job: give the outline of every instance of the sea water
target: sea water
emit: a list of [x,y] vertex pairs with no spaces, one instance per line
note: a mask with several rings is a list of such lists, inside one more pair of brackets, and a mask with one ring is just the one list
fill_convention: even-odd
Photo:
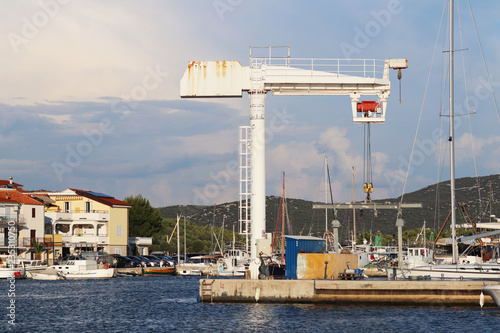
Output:
[[[230,303],[216,304],[198,303],[199,277],[160,276],[156,277],[133,277],[96,280],[39,281],[31,280],[18,280],[13,287],[8,280],[0,281],[0,332],[168,332],[172,331],[243,332],[430,332],[440,331],[467,332],[473,331],[494,332],[500,330],[500,308],[481,309],[479,305],[469,308],[421,307],[318,305],[308,304],[252,304]],[[16,317],[12,322],[12,311]],[[15,307],[13,311],[12,300]]]

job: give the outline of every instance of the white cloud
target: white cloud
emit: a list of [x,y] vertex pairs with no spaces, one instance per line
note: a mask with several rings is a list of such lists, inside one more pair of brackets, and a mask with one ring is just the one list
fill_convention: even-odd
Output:
[[182,154],[194,155],[207,153],[216,154],[233,153],[237,151],[238,145],[238,138],[236,130],[226,130],[215,133],[214,132],[206,134],[180,137],[175,137],[173,138],[181,142],[181,146],[178,148],[178,152]]
[[[209,201],[221,202],[237,200],[237,180],[234,176],[223,186],[217,184],[217,178],[237,156],[237,130],[239,125],[248,125],[248,98],[181,100],[179,96],[179,81],[190,60],[237,60],[247,67],[249,45],[290,45],[292,57],[342,58],[340,43],[355,43],[356,28],[364,29],[368,21],[374,20],[372,12],[386,9],[386,3],[356,1],[341,3],[325,2],[315,6],[298,1],[265,3],[266,11],[261,10],[263,3],[240,2],[221,17],[211,2],[149,1],[69,1],[45,24],[39,24],[31,36],[23,36],[24,25],[43,12],[38,1],[15,1],[3,5],[0,32],[6,39],[0,46],[3,58],[0,99],[2,103],[0,133],[4,176],[12,175],[28,188],[63,189],[69,187],[82,187],[122,197],[141,193],[157,206],[196,201],[196,191],[205,193]],[[352,199],[352,166],[356,167],[356,197],[361,198],[363,159],[361,140],[351,121],[348,97],[308,97],[273,96],[266,96],[266,121],[268,129],[279,115],[291,116],[278,123],[267,146],[267,174],[268,194],[281,194],[281,170],[287,173],[287,195],[299,198],[323,200],[323,156],[328,154],[332,184],[336,200],[345,201]],[[386,145],[374,147],[372,154],[375,197],[400,195],[401,158],[393,154],[405,149],[404,142],[411,141],[416,124],[412,120],[417,113],[430,59],[442,4],[431,4],[423,9],[420,3],[404,3],[403,8],[365,47],[360,47],[359,57],[407,57],[410,66],[403,74],[403,104],[396,113],[397,81],[393,81],[388,120],[376,137]],[[497,128],[491,119],[478,118],[476,143],[479,169],[487,173],[498,173],[499,156]],[[88,139],[84,132],[97,129],[105,117],[111,119],[114,129],[109,133],[59,182],[51,167],[53,162],[66,163],[67,150]],[[500,33],[495,25],[498,10],[492,3],[482,2],[475,5],[483,15],[477,26],[486,34],[485,53],[492,59],[493,77]],[[428,153],[411,174],[411,188],[435,182],[434,161]],[[471,162],[470,136],[457,137],[457,161],[460,167]],[[13,32],[25,39],[16,51],[8,39]],[[138,105],[116,110],[112,104],[124,98]],[[149,80],[155,69],[162,73],[159,82]],[[490,105],[481,98],[479,106],[486,108]],[[471,54],[471,64],[482,62]],[[257,13],[261,17],[258,25],[253,18]],[[338,13],[336,20],[330,20],[332,13]],[[312,30],[318,38],[310,39]],[[315,43],[317,39],[330,42]],[[359,8],[365,9],[360,17]]]

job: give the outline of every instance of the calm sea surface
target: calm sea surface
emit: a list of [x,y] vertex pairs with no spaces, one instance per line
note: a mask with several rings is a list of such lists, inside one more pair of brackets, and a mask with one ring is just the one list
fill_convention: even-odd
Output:
[[[197,303],[199,277],[135,277],[98,280],[47,281],[21,280],[15,283],[15,297],[8,297],[9,284],[7,280],[0,281],[0,305],[1,309],[0,332],[165,332],[172,331],[245,332],[335,332],[433,332],[442,331],[465,332],[497,332],[500,328],[500,308],[452,308],[392,307],[388,306],[372,307],[355,307],[326,305],[218,304]],[[15,299],[15,327],[9,324],[9,301]]]

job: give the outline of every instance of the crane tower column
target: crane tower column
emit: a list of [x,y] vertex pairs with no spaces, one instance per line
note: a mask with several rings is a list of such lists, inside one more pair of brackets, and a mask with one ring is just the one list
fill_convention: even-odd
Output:
[[265,181],[266,177],[265,170],[265,92],[257,88],[249,93],[250,105],[251,157],[252,177],[251,214],[252,218],[251,229],[251,244],[250,248],[252,261],[250,265],[250,272],[252,280],[258,278],[260,261],[254,259],[259,257],[258,248],[257,244],[259,239],[265,238],[266,223],[265,218],[265,192]]

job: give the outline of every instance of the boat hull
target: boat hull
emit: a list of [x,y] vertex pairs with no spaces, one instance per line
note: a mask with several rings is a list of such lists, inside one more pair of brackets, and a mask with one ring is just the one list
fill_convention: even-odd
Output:
[[[51,268],[62,273],[67,279],[92,279],[113,278],[115,275],[115,269],[110,267],[109,264],[98,265],[97,261],[92,259],[87,259],[77,258],[72,260],[68,260],[65,264],[51,266]],[[102,265],[102,269],[98,267]]]
[[201,269],[191,268],[179,268],[179,266],[176,270],[176,274],[182,276],[200,276],[202,275],[202,271]]
[[404,272],[404,276],[423,276],[435,280],[477,280],[500,281],[500,265],[498,264],[479,265],[467,264],[460,264],[456,265],[450,264],[448,265],[432,265],[415,267]]
[[500,285],[488,285],[484,287],[483,287],[482,291],[486,294],[491,296],[497,305],[498,306],[500,306]]
[[35,280],[62,280],[66,279],[63,273],[60,272],[53,269],[47,269],[45,270],[40,270],[27,272],[27,276],[28,276]]
[[175,275],[176,271],[175,267],[149,267],[147,268],[143,268],[142,271],[142,275],[145,276],[168,276]]
[[95,279],[104,278],[113,278],[114,276],[114,268],[111,268],[107,269],[99,269],[83,271],[71,271],[65,272],[63,273],[66,279],[86,279],[91,278]]
[[0,268],[0,279],[15,278],[25,278],[25,273],[23,268]]

